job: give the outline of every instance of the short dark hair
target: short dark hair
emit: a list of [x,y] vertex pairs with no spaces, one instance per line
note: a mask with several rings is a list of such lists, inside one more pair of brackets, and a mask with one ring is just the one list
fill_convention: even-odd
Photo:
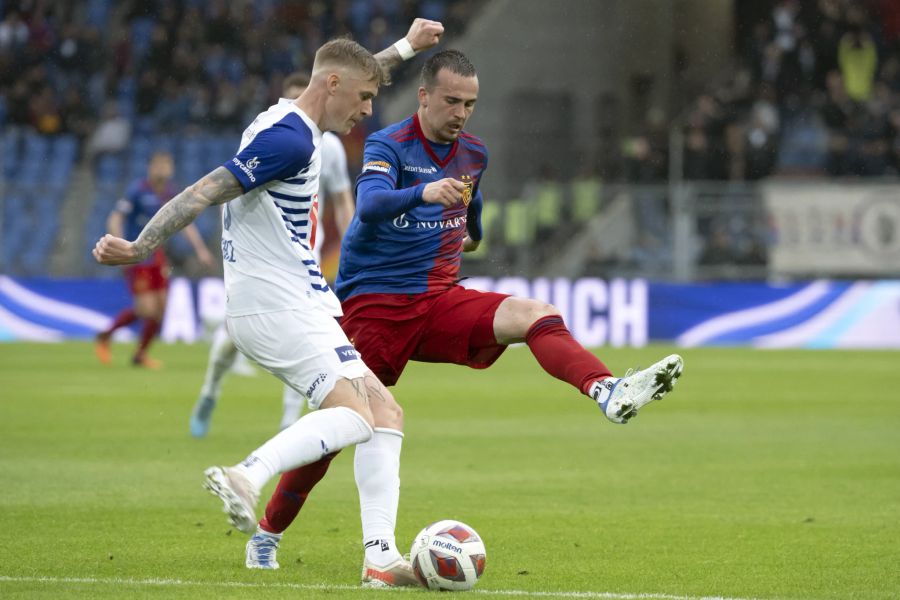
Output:
[[436,53],[427,59],[422,69],[421,76],[421,84],[427,90],[431,90],[435,87],[437,76],[440,70],[445,69],[451,72],[464,77],[472,77],[476,76],[475,68],[466,56],[460,51],[451,49],[447,49]]
[[282,84],[282,94],[292,87],[298,87],[303,88],[308,87],[310,80],[310,76],[306,72],[294,72],[286,76]]

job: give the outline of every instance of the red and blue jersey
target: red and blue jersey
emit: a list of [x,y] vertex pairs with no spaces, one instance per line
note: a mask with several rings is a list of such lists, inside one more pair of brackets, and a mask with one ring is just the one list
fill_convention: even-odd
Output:
[[[480,216],[483,201],[479,186],[488,161],[487,149],[479,138],[463,131],[452,144],[438,144],[428,141],[423,133],[416,115],[370,135],[366,140],[362,171],[356,182],[357,211],[343,239],[335,291],[341,301],[363,293],[414,294],[449,288],[457,283],[464,235],[468,233],[473,240],[481,240]],[[463,202],[448,208],[421,200],[425,185],[445,178],[471,181],[471,193],[466,194]]]
[[[124,239],[135,240],[149,221],[163,205],[175,195],[176,190],[171,183],[166,183],[161,193],[156,193],[148,179],[138,179],[127,188],[125,195],[116,203],[116,210],[124,216],[123,229]],[[148,263],[158,259],[152,255],[143,262]]]

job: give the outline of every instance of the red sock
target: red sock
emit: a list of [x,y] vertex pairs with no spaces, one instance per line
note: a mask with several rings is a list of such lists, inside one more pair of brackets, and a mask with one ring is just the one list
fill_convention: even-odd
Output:
[[105,338],[110,336],[116,330],[122,327],[129,325],[137,320],[137,316],[132,308],[127,308],[123,310],[116,316],[114,321],[109,328],[101,332],[100,336]]
[[135,356],[139,357],[143,356],[149,346],[159,331],[160,327],[160,322],[155,319],[149,318],[145,319],[137,351]]
[[259,524],[262,529],[271,533],[281,533],[289,527],[296,517],[312,489],[324,476],[327,471],[332,460],[339,452],[335,452],[324,457],[318,461],[283,473],[275,491],[267,504],[264,517]]
[[576,341],[566,327],[561,317],[556,314],[538,319],[528,330],[525,340],[537,360],[547,373],[574,386],[587,395],[593,382],[612,375],[608,367]]

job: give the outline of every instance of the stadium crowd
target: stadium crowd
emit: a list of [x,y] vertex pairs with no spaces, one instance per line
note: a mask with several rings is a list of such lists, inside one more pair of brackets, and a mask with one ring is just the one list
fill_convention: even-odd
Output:
[[767,17],[739,31],[740,65],[728,79],[698,97],[688,109],[685,130],[684,179],[755,180],[771,175],[884,176],[900,174],[900,4],[891,0],[770,0]]
[[[213,128],[218,133],[238,130],[278,97],[283,76],[310,68],[313,50],[331,37],[348,34],[367,47],[381,49],[405,34],[404,26],[416,16],[442,21],[455,31],[462,29],[462,16],[471,14],[473,0],[351,0],[296,2],[281,0],[77,0],[69,3],[45,0],[0,1],[0,127],[29,127],[42,134],[72,133],[84,139],[96,133],[102,124],[106,131],[96,143],[126,144],[130,134],[181,133]],[[417,70],[417,62],[394,75],[399,78]]]

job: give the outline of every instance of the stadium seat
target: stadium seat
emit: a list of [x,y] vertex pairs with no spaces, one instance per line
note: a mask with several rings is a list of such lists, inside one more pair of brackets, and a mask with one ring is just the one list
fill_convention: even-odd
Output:
[[0,159],[0,177],[11,178],[18,167],[20,155],[20,137],[17,132],[11,130],[0,136],[0,152],[2,152]]
[[118,182],[122,177],[124,173],[123,166],[123,162],[120,156],[111,154],[103,154],[96,163],[96,176],[99,182],[109,184]]

